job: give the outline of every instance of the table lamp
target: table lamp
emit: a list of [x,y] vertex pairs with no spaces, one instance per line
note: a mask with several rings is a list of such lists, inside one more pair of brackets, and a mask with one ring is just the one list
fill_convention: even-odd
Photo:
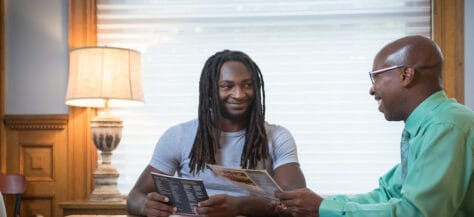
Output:
[[69,56],[69,78],[65,103],[70,106],[91,107],[104,108],[103,112],[99,112],[98,116],[92,119],[90,123],[92,138],[95,145],[101,152],[101,162],[98,166],[93,175],[94,179],[94,189],[89,199],[91,201],[119,201],[123,200],[117,188],[117,179],[119,175],[118,171],[111,166],[112,151],[117,147],[121,139],[122,133],[122,122],[120,118],[110,114],[110,107],[119,107],[123,106],[143,104],[144,98],[141,82],[141,70],[140,53],[134,50],[114,47],[97,47],[84,47],[72,49]]

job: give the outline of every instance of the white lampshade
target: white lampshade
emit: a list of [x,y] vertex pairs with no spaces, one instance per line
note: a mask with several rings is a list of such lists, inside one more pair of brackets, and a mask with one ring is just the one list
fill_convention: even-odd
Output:
[[118,107],[130,105],[143,104],[144,100],[141,78],[141,71],[140,52],[129,49],[109,47],[83,47],[71,50],[69,57],[69,76],[67,92],[65,103],[70,106],[91,107],[104,107],[107,99],[109,107]]

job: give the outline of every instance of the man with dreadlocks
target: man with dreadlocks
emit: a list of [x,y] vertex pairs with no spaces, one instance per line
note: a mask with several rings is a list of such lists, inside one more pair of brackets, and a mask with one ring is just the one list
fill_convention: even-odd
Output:
[[172,175],[177,172],[178,176],[202,179],[210,196],[208,200],[200,202],[195,212],[202,216],[276,216],[274,204],[263,198],[251,196],[245,191],[222,178],[217,176],[207,168],[205,164],[214,164],[236,168],[263,169],[267,170],[284,190],[302,188],[306,186],[303,174],[299,167],[295,142],[289,131],[282,127],[265,122],[265,96],[263,79],[259,68],[253,60],[243,52],[237,51],[223,50],[208,58],[202,70],[199,86],[199,101],[198,118],[172,127],[165,132],[157,143],[150,163],[142,173],[128,196],[127,203],[127,209],[132,214],[150,216],[169,216],[175,212],[176,208],[167,204],[169,199],[155,192],[155,188],[150,172],[155,172]]

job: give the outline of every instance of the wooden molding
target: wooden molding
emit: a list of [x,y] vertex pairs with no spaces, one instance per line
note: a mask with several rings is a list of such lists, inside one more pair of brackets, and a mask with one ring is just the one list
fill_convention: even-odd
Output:
[[4,119],[5,124],[9,129],[18,130],[62,130],[66,128],[67,122],[67,115],[6,115]]
[[454,0],[450,1],[444,0],[432,0],[432,36],[433,38],[443,51],[445,60],[443,78],[444,88],[446,91],[448,96],[456,98],[459,103],[464,103],[464,0]]

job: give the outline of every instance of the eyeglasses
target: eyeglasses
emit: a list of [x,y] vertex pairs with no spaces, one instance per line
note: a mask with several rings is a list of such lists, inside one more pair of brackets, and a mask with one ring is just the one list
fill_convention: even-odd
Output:
[[369,71],[369,76],[371,80],[372,84],[376,83],[375,82],[374,76],[377,74],[378,74],[389,71],[391,70],[401,68],[406,66],[404,65],[395,65],[397,66],[393,66],[385,68],[384,68],[374,71]]

